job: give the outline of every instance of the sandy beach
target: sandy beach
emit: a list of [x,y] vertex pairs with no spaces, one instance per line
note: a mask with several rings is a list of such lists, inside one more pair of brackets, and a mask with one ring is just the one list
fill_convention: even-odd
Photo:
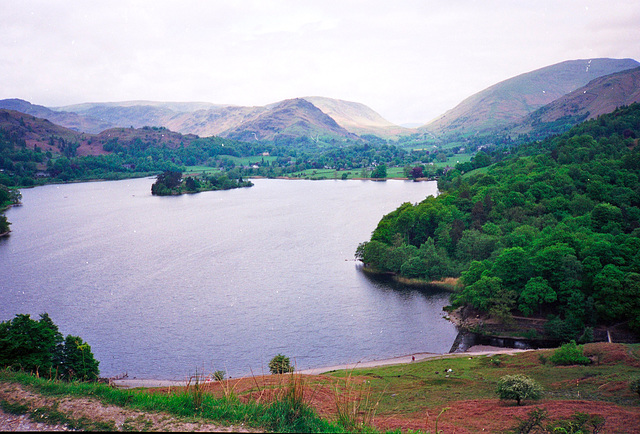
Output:
[[[307,369],[294,372],[304,375],[320,375],[329,372],[343,370],[347,370],[413,363],[428,359],[458,357],[466,357],[489,356],[496,354],[510,354],[532,350],[515,349],[478,345],[470,347],[466,352],[446,353],[441,354],[435,353],[417,353],[393,358],[371,361],[357,362],[326,367]],[[120,388],[182,387],[188,385],[186,380],[130,379],[125,377],[125,379],[113,380],[111,383]]]

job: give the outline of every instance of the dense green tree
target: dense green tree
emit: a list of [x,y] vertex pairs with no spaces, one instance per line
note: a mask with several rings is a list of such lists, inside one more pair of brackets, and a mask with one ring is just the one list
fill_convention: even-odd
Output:
[[99,362],[95,360],[89,345],[83,342],[81,338],[69,335],[64,340],[57,327],[45,312],[37,321],[30,318],[28,314],[18,314],[13,320],[0,322],[0,366],[32,372],[49,377],[60,376],[65,379],[96,380],[99,374],[98,366]]
[[0,365],[32,372],[38,372],[47,375],[57,370],[62,360],[62,336],[47,314],[45,312],[37,321],[30,318],[30,315],[19,314],[14,319],[0,323]]
[[2,215],[0,215],[0,234],[5,234],[3,233],[9,232],[11,223],[7,220],[6,216]]
[[63,357],[61,376],[65,379],[71,380],[76,379],[87,381],[92,381],[97,380],[99,373],[99,362],[96,361],[91,351],[91,347],[80,338],[80,337],[69,335],[65,338],[62,351]]
[[377,178],[382,179],[387,177],[387,166],[384,164],[380,164],[375,167],[371,173],[371,178]]
[[520,295],[518,308],[526,316],[530,315],[538,311],[544,303],[554,303],[557,299],[557,294],[549,285],[547,281],[542,276],[538,276],[530,279],[526,284]]

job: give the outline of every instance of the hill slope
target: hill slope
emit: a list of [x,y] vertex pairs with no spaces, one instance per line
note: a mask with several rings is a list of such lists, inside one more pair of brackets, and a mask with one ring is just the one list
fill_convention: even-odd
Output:
[[353,134],[342,127],[332,118],[323,112],[317,107],[305,99],[296,98],[268,106],[266,110],[258,114],[254,119],[244,122],[235,128],[223,132],[222,136],[244,141],[257,140],[271,140],[278,136],[300,137],[325,136],[356,138]]
[[455,133],[470,134],[504,127],[517,121],[530,113],[599,77],[640,66],[638,62],[632,59],[608,59],[603,58],[566,61],[523,74],[498,83],[464,100],[457,106],[420,128],[438,135],[443,135]]
[[23,100],[22,99],[8,99],[0,100],[0,109],[14,110],[29,115],[48,120],[53,123],[73,130],[78,132],[97,133],[114,126],[112,123],[84,115],[80,115],[76,113],[56,111],[41,105],[35,105]]
[[138,129],[126,128],[112,128],[105,130],[98,134],[80,133],[71,129],[55,124],[48,120],[14,110],[0,109],[0,131],[15,140],[23,141],[26,146],[31,149],[37,147],[45,152],[50,151],[70,156],[75,155],[79,156],[108,154],[103,147],[107,143],[117,143],[125,147],[139,141],[148,145],[163,146],[170,148],[176,148],[182,145],[188,145],[198,136],[190,135],[184,135],[170,131],[164,128],[154,128],[146,127]]
[[386,120],[379,114],[367,106],[360,103],[316,96],[302,98],[317,107],[327,115],[334,119],[336,123],[350,132],[359,135],[370,134],[382,137],[389,137],[412,133],[413,130],[396,125]]
[[552,133],[556,134],[562,132],[571,126],[584,120],[588,120],[613,111],[618,107],[631,104],[635,102],[640,102],[640,68],[635,68],[594,79],[585,86],[569,93],[525,117],[513,130],[514,132],[531,134],[535,137]]

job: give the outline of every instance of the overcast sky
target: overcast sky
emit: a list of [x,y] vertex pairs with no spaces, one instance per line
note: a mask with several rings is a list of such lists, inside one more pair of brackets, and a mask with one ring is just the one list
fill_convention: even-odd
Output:
[[290,98],[317,95],[364,103],[394,123],[425,123],[471,95],[506,78],[566,60],[602,57],[640,59],[640,0],[569,1],[559,0],[516,1],[416,0],[288,0],[178,1],[0,0],[0,98],[21,98],[40,105],[57,106],[88,102],[139,100],[174,101],[197,101],[241,105],[262,105]]

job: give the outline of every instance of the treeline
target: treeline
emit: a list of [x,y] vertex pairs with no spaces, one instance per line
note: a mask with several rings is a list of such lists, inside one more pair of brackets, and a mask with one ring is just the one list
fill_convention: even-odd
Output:
[[522,146],[513,151],[516,155],[496,155],[493,159],[502,160],[486,168],[468,171],[469,167],[458,167],[439,179],[441,194],[414,205],[406,203],[382,219],[369,241],[359,246],[355,255],[372,268],[412,278],[432,280],[447,276],[461,277],[462,290],[453,297],[454,306],[468,305],[504,320],[515,314],[550,318],[548,330],[553,337],[569,340],[577,338],[594,325],[627,322],[630,328],[640,333],[640,145],[640,105],[634,104],[577,126],[560,136]]
[[[166,170],[180,170],[181,166],[175,163],[160,150],[156,153],[150,147],[148,152],[135,156],[129,155],[113,154],[94,156],[66,156],[62,153],[46,152],[37,147],[33,149],[27,147],[23,139],[16,138],[5,131],[0,130],[0,185],[12,187],[20,186],[25,187],[50,183],[98,179],[119,179],[127,177],[142,176]],[[70,146],[66,145],[65,150]]]

